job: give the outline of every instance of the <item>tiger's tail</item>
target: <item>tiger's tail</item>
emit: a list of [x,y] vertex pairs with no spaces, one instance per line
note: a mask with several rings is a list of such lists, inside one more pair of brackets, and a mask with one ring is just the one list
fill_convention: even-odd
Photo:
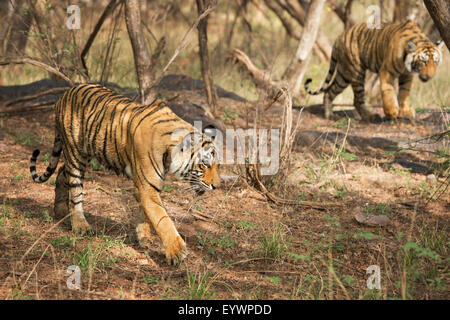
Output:
[[55,139],[51,157],[50,162],[44,174],[39,176],[36,171],[36,160],[40,153],[39,149],[34,150],[32,156],[30,160],[30,172],[33,180],[37,183],[42,183],[48,180],[55,171],[62,151],[62,147],[61,138],[57,132]]
[[311,91],[309,87],[309,85],[312,81],[311,77],[305,80],[304,87],[306,92],[311,95],[318,95],[323,92],[325,92],[332,86],[337,74],[337,60],[335,56],[335,52],[334,48],[332,53],[329,71],[324,83],[323,84],[320,88],[315,91]]

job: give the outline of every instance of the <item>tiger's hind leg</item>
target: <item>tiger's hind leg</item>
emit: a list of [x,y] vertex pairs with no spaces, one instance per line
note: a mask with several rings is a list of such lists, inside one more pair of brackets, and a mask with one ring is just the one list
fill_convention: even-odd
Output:
[[66,170],[68,178],[69,196],[69,211],[71,215],[71,223],[73,232],[83,234],[91,230],[90,226],[86,220],[84,215],[82,206],[83,186],[84,174],[86,166],[86,162],[76,161],[74,156],[72,159],[76,164],[79,168],[70,167],[66,163]]
[[55,194],[54,211],[54,216],[56,219],[60,219],[66,216],[69,212],[69,190],[67,174],[65,170],[64,164],[59,170],[56,180]]
[[343,78],[341,74],[338,73],[333,83],[329,89],[325,92],[323,106],[324,104],[324,115],[326,119],[330,119],[330,118],[332,114],[332,103],[336,96],[343,92],[346,89],[349,84],[349,82]]
[[354,95],[354,105],[359,114],[363,120],[368,121],[374,121],[379,119],[380,118],[377,114],[373,114],[368,108],[365,103],[365,89],[364,91],[365,78],[364,74],[358,78],[358,80],[352,83],[352,88]]

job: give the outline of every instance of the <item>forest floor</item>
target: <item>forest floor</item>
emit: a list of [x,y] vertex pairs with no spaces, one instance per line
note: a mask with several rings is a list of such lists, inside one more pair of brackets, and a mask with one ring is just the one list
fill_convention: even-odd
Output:
[[[367,123],[340,114],[335,120],[326,120],[319,114],[303,110],[287,181],[270,180],[267,187],[279,196],[300,201],[329,202],[330,206],[323,209],[273,204],[245,181],[240,166],[223,166],[221,174],[239,176],[211,192],[198,197],[185,191],[186,184],[168,179],[162,193],[163,203],[187,243],[189,254],[185,262],[177,266],[167,266],[161,242],[156,238],[151,249],[140,249],[135,235],[138,207],[133,195],[133,183],[122,176],[117,176],[92,162],[86,174],[84,204],[87,219],[95,231],[93,235],[75,236],[65,222],[58,224],[52,218],[55,176],[43,184],[32,183],[29,172],[29,159],[34,148],[40,148],[43,156],[38,159],[38,172],[45,170],[54,135],[54,113],[51,107],[43,110],[0,116],[0,299],[402,299],[448,299],[450,202],[444,159],[429,152],[397,149],[393,145],[427,136],[448,128],[450,112],[445,109],[421,109],[415,124],[402,121]],[[255,112],[254,104],[220,97],[221,118],[228,128],[243,128],[252,123]],[[370,226],[354,220],[357,213],[386,216],[391,220],[387,226]],[[201,90],[180,90],[175,101],[181,103],[205,104]],[[265,126],[279,126],[281,107],[275,105],[265,112],[260,111]],[[71,273],[66,270],[74,264],[81,269],[81,290],[70,290],[66,284]],[[380,290],[367,288],[368,268],[374,265],[380,269]],[[448,150],[448,137],[436,143],[421,145],[416,149]],[[166,97],[176,96],[171,90]]]

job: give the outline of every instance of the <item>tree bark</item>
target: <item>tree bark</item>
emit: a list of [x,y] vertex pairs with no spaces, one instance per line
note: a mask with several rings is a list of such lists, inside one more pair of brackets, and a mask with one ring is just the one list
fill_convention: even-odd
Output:
[[128,32],[132,46],[134,57],[136,71],[139,87],[140,103],[145,104],[149,104],[154,98],[154,93],[151,92],[153,80],[153,66],[150,54],[146,45],[141,23],[141,17],[139,4],[139,0],[125,0],[125,19]]
[[[208,17],[206,17],[200,21],[197,28],[198,29],[199,51],[201,63],[201,69],[207,101],[209,107],[212,114],[215,115],[217,110],[217,103],[218,97],[214,86],[212,77],[208,50],[207,29],[207,25]],[[206,0],[196,0],[197,6],[198,15],[200,16],[205,10],[207,5],[209,6],[211,5],[210,1]]]
[[233,57],[244,66],[246,70],[249,74],[257,87],[266,90],[269,99],[276,99],[281,96],[280,92],[287,89],[291,96],[298,95],[302,81],[310,56],[311,51],[316,39],[320,22],[320,18],[323,8],[325,0],[312,0],[307,13],[305,23],[304,29],[295,54],[291,62],[288,66],[281,80],[275,80],[270,77],[270,72],[266,72],[257,68],[246,54],[240,50],[235,49],[233,53]]
[[408,0],[397,0],[395,3],[395,7],[394,11],[393,22],[402,22],[406,20],[408,16],[409,8],[408,8],[410,4]]
[[[274,2],[273,0],[265,0],[266,5],[276,14],[282,23],[286,30],[288,34],[296,40],[300,40],[301,36],[301,32],[295,29],[289,21],[283,16],[283,11],[285,11],[293,18],[304,28],[306,16],[305,9],[301,3],[296,3],[292,1],[278,0]],[[329,60],[331,56],[332,47],[327,37],[319,30],[318,32],[316,41],[314,47],[319,53],[319,57],[323,56],[325,60]]]
[[450,2],[447,0],[424,0],[425,5],[428,11],[440,33],[440,34],[444,41],[448,49],[450,50]]
[[292,94],[296,94],[299,92],[304,73],[305,73],[310,54],[311,51],[316,39],[320,23],[320,19],[324,5],[325,0],[312,0],[307,13],[305,24],[301,38],[294,57],[283,75],[283,79],[288,81],[289,85],[289,90]]

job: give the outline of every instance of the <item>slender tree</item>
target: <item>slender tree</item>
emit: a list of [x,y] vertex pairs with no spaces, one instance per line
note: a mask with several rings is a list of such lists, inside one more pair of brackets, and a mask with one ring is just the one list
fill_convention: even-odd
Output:
[[154,78],[153,77],[153,66],[150,54],[147,47],[142,28],[140,8],[138,0],[125,0],[125,20],[133,51],[135,64],[139,87],[140,101],[143,104],[149,104],[154,98],[154,94],[152,94],[151,90]]
[[312,48],[316,40],[320,23],[320,19],[324,5],[324,0],[313,0],[310,5],[308,11],[306,18],[304,29],[295,54],[290,64],[283,75],[283,79],[287,80],[292,93],[295,93],[299,92],[301,84],[307,65]]
[[287,89],[294,96],[298,96],[303,77],[310,57],[311,51],[316,40],[320,23],[320,18],[324,5],[325,0],[312,0],[307,11],[304,28],[296,52],[285,71],[281,80],[275,80],[271,78],[270,73],[259,69],[254,65],[249,57],[242,50],[235,49],[233,53],[234,58],[246,68],[256,85],[261,88],[265,89],[270,97],[276,99],[280,96],[280,91]]
[[[207,29],[207,25],[208,17],[206,17],[200,21],[197,27],[198,31],[199,49],[200,58],[201,62],[201,70],[204,83],[205,92],[208,104],[212,114],[215,114],[217,109],[217,103],[218,97],[214,86],[213,81],[210,64],[208,49]],[[196,0],[198,13],[199,17],[204,12],[207,6],[211,7],[212,3],[208,0]]]

